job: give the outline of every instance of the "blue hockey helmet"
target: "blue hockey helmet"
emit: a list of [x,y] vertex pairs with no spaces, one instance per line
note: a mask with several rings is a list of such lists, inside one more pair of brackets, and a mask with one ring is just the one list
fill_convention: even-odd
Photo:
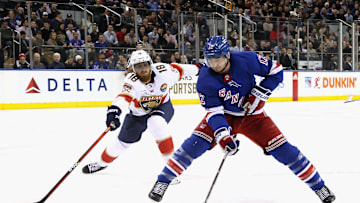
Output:
[[206,59],[213,58],[218,58],[222,56],[224,56],[228,59],[229,45],[226,38],[223,36],[213,36],[209,38],[205,46],[204,53],[204,55]]

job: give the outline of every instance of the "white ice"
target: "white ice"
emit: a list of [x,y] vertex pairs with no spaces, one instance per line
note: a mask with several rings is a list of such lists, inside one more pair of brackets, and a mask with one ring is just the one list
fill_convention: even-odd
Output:
[[[48,193],[51,189],[101,134],[105,129],[105,108],[71,108],[63,109],[11,110],[0,111],[0,203],[32,203],[39,200]],[[359,151],[360,136],[359,132],[360,102],[354,102],[345,104],[341,101],[322,101],[320,102],[292,102],[268,103],[265,109],[291,143],[297,146],[312,162],[318,170],[327,184],[337,196],[336,203],[359,203],[360,173]],[[117,159],[105,170],[96,174],[86,175],[81,172],[81,168],[86,164],[97,160],[107,144],[117,136],[117,131],[108,133],[101,141],[55,191],[46,202],[51,203],[121,203],[141,203],[152,202],[147,196],[164,164],[153,139],[148,132],[144,133],[142,139]],[[239,136],[241,143],[239,154],[227,158],[209,199],[208,203],[320,203],[318,197],[286,167],[282,165],[269,156],[264,156],[260,148],[243,136]],[[204,201],[218,168],[223,155],[222,151],[217,147],[196,160],[181,177],[182,183],[168,187],[162,203],[200,203]],[[170,126],[176,148],[187,138],[204,115],[203,109],[198,105],[175,106],[175,114]]]

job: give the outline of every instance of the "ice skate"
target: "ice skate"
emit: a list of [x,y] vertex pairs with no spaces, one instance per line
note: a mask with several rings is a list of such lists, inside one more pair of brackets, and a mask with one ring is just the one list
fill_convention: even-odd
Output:
[[88,174],[94,173],[102,170],[106,168],[108,166],[105,166],[103,167],[98,164],[98,162],[94,162],[96,163],[91,163],[87,165],[82,168],[83,173]]
[[149,198],[157,202],[159,202],[161,201],[166,190],[169,184],[170,183],[166,183],[157,181],[156,182],[148,196],[149,196]]
[[336,198],[334,194],[330,191],[328,187],[324,185],[320,190],[316,190],[315,192],[319,197],[323,203],[332,203]]
[[181,180],[179,178],[175,178],[175,180],[174,178],[170,184],[171,185],[176,185],[181,183]]

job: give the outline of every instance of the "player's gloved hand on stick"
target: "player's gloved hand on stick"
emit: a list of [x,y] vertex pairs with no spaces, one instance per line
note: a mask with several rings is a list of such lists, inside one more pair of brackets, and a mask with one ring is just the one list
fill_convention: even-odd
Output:
[[249,115],[250,115],[256,112],[257,112],[261,113],[266,101],[267,101],[270,95],[271,95],[271,91],[268,89],[264,88],[260,86],[255,86],[251,91],[251,92],[247,97],[243,106],[243,108],[248,116]]
[[215,138],[217,142],[221,147],[224,151],[226,153],[228,153],[228,155],[233,155],[237,153],[240,142],[235,138],[231,136],[229,131],[227,130],[223,130],[217,133],[216,132]]
[[111,131],[115,130],[119,127],[121,123],[120,124],[120,119],[121,109],[119,107],[112,105],[113,106],[108,106],[107,115],[106,124],[107,126],[111,126]]

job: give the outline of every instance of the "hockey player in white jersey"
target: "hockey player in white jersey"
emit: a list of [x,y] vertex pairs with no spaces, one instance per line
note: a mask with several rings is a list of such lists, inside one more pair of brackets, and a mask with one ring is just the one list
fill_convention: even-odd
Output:
[[170,100],[169,89],[171,87],[184,76],[193,76],[199,73],[196,65],[153,63],[150,56],[143,50],[137,50],[132,53],[128,65],[133,67],[134,72],[127,74],[122,85],[122,91],[108,108],[107,113],[106,125],[111,127],[112,131],[120,127],[120,114],[125,111],[124,106],[128,106],[129,112],[125,117],[118,138],[112,143],[106,147],[98,161],[89,164],[83,167],[82,171],[87,174],[96,172],[104,169],[124,151],[132,144],[139,141],[143,132],[147,129],[155,139],[159,149],[166,162],[174,150],[172,138],[168,130],[167,125],[174,114],[174,110]]

